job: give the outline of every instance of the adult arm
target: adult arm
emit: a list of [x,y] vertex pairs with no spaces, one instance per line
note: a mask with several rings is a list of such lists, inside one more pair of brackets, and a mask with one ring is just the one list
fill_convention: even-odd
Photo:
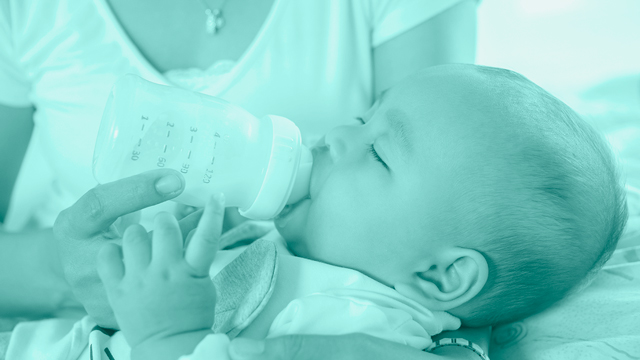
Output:
[[4,222],[7,212],[12,191],[26,151],[31,135],[33,128],[33,119],[34,107],[11,107],[0,104],[0,195],[0,223]]
[[[454,331],[447,331],[439,334],[433,337],[433,341],[444,338],[462,338],[474,343],[481,347],[484,350],[485,354],[489,354],[489,347],[492,329],[490,326],[480,328],[470,328],[464,327]],[[442,347],[434,350],[434,354],[442,355],[471,354],[469,350],[457,347],[447,346],[449,347]],[[479,359],[478,355],[472,354],[474,357],[469,357],[475,359]]]
[[381,44],[373,49],[374,77],[374,90],[377,98],[381,92],[397,83],[405,77],[425,67],[448,63],[473,63],[475,59],[476,48],[477,0],[464,0],[417,26]]
[[[51,229],[17,233],[8,233],[0,230],[0,317],[37,317],[50,316],[64,309],[78,309],[79,304],[75,301],[69,287],[64,280],[52,240],[53,236]],[[12,107],[0,104],[0,222],[4,222],[7,212],[13,188],[29,142],[33,128],[34,107]]]
[[12,233],[0,232],[0,317],[20,317],[37,318],[61,315],[66,312],[81,312],[82,308],[73,295],[69,286],[64,279],[63,273],[56,250],[51,229],[40,230],[20,233]]
[[[389,360],[393,359],[412,360],[480,360],[479,356],[467,349],[456,347],[444,347],[436,349],[432,353],[421,351],[411,347],[362,334],[350,334],[337,336],[303,335],[290,335],[258,341],[241,338],[236,338],[231,342],[230,355],[233,360],[313,360],[317,359],[350,360]],[[444,337],[462,337],[479,344],[488,344],[489,340],[488,328],[483,329],[464,329],[443,334]],[[486,353],[488,353],[488,346],[482,346]]]

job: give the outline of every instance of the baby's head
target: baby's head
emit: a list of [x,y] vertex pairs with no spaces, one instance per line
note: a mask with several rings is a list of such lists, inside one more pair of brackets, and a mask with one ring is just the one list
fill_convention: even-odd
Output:
[[314,150],[314,163],[309,199],[299,202],[289,214],[276,219],[276,227],[296,255],[360,271],[433,310],[444,310],[460,317],[466,326],[481,326],[512,321],[538,312],[560,299],[601,266],[613,250],[627,220],[627,207],[615,160],[604,138],[567,106],[525,78],[508,70],[468,65],[448,65],[426,69],[389,90],[363,117],[364,124],[357,122],[332,129]]

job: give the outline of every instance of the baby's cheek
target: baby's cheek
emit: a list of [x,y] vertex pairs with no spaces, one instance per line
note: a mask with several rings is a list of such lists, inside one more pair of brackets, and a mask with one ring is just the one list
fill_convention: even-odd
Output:
[[354,246],[353,237],[349,230],[345,228],[343,224],[335,222],[328,222],[320,226],[316,227],[314,231],[310,229],[308,236],[305,240],[305,244],[307,249],[307,257],[314,260],[340,266],[346,266],[351,265],[353,257],[353,252],[358,250]]

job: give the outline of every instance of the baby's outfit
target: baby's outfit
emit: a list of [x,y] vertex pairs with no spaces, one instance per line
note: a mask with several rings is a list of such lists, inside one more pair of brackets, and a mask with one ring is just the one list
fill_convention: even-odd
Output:
[[[352,333],[361,333],[421,349],[431,345],[431,337],[441,332],[459,328],[460,320],[445,312],[432,312],[416,302],[403,296],[393,289],[378,282],[357,271],[297,257],[290,255],[283,246],[278,246],[279,234],[275,230],[264,238],[255,242],[243,251],[220,251],[212,268],[218,296],[214,334],[207,336],[196,348],[192,354],[183,356],[180,360],[228,359],[228,347],[230,340],[239,334],[243,337],[268,338],[291,334],[338,335]],[[16,328],[7,353],[7,360],[33,359],[36,353],[38,359],[91,359],[118,360],[129,359],[130,349],[121,332],[112,333],[98,327],[88,316],[72,325],[58,319],[19,324]],[[67,335],[59,335],[66,325]]]
[[[268,329],[267,338],[293,334],[326,335],[340,335],[352,333],[361,333],[421,349],[426,349],[432,342],[430,337],[444,331],[457,330],[460,326],[460,320],[445,312],[431,311],[418,303],[400,294],[395,290],[372,279],[357,271],[293,256],[288,253],[284,247],[279,247],[277,275],[271,305],[281,293],[293,299],[279,312]],[[227,351],[231,337],[222,333],[216,333],[208,336],[199,344],[191,355],[181,357],[180,360],[229,359]],[[278,233],[274,231],[266,237],[271,237],[271,244],[278,243]],[[262,311],[270,313],[268,304]],[[255,321],[261,321],[259,314]]]

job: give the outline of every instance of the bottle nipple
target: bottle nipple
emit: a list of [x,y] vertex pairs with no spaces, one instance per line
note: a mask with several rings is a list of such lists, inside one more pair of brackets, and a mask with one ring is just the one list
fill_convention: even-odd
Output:
[[301,157],[298,170],[291,194],[286,204],[293,204],[303,199],[309,195],[309,190],[313,161],[313,157],[311,152],[304,144],[301,149]]

